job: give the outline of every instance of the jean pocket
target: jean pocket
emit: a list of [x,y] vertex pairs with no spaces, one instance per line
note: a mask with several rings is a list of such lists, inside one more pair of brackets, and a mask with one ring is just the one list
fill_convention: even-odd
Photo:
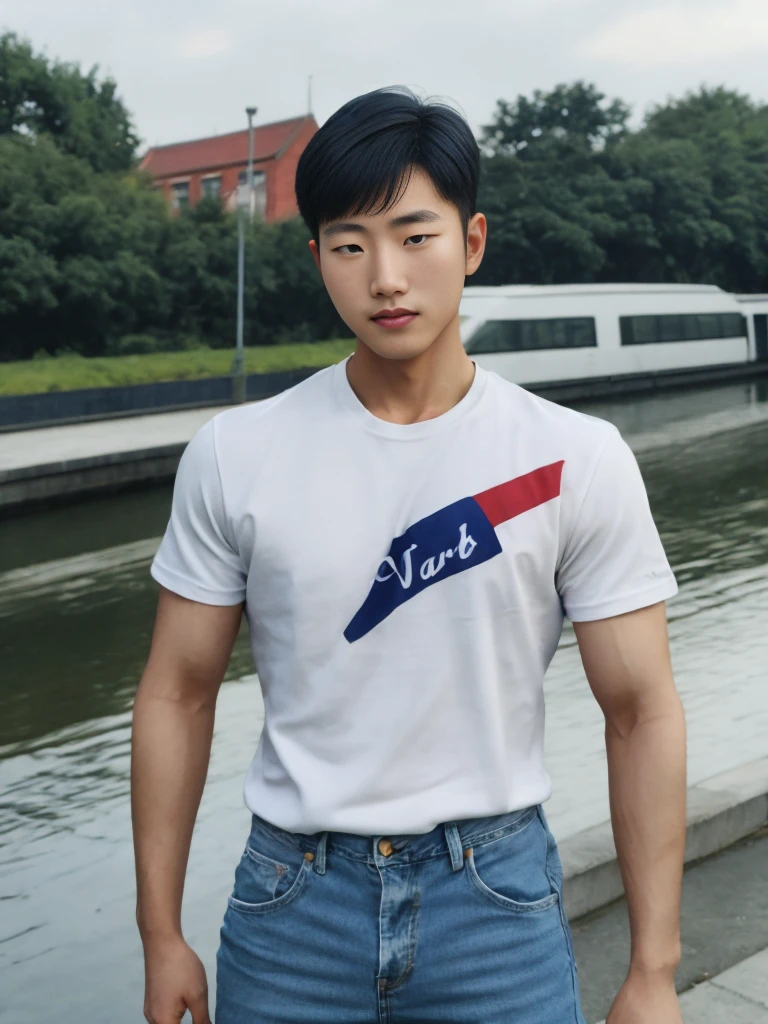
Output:
[[475,891],[485,899],[507,910],[518,913],[535,913],[549,909],[559,902],[559,893],[552,883],[548,869],[549,844],[548,835],[538,815],[534,814],[520,828],[501,837],[473,847],[465,862],[466,871]]
[[292,902],[301,894],[306,886],[311,868],[311,863],[299,849],[286,849],[285,855],[278,859],[256,849],[254,836],[251,834],[235,872],[234,888],[228,899],[229,906],[234,910],[246,913],[264,913],[280,909]]

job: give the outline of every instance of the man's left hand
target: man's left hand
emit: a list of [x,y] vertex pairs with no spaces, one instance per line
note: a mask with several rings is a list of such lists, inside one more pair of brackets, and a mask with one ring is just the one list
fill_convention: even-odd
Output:
[[629,975],[616,996],[606,1020],[606,1024],[683,1024],[682,1015],[674,984],[674,978],[667,973],[660,975],[646,974],[630,971]]

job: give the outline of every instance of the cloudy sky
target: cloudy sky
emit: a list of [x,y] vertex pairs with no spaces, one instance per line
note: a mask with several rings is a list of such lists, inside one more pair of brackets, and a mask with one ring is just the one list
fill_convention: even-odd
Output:
[[258,106],[257,124],[294,116],[307,111],[307,78],[312,75],[312,109],[320,124],[349,97],[385,85],[405,83],[424,95],[447,97],[462,109],[476,131],[491,117],[496,100],[582,78],[631,103],[637,120],[648,106],[704,84],[723,84],[768,101],[768,0],[475,0],[455,5],[448,0],[226,0],[221,4],[205,0],[0,0],[0,31],[9,29],[29,38],[38,51],[113,75],[145,146],[235,130],[246,125],[245,106]]

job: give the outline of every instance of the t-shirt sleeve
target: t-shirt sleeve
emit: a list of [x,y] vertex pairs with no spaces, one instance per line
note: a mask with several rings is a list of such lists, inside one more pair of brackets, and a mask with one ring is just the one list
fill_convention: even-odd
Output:
[[565,613],[573,621],[589,621],[621,614],[662,601],[675,595],[679,587],[668,561],[652,515],[645,486],[635,456],[617,429],[613,427],[600,455],[563,553],[556,576],[556,583]]
[[158,550],[150,567],[152,577],[163,586],[188,599],[214,605],[232,605],[240,603],[246,596],[246,574],[235,546],[227,520],[221,481],[215,447],[214,423],[212,419],[197,431],[183,452],[175,478],[170,519]]

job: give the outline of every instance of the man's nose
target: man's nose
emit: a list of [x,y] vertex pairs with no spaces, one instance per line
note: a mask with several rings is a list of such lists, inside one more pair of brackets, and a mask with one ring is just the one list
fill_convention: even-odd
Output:
[[391,254],[380,254],[377,258],[374,265],[370,283],[370,290],[373,297],[384,295],[388,296],[398,293],[405,293],[408,289],[407,279],[399,260]]

